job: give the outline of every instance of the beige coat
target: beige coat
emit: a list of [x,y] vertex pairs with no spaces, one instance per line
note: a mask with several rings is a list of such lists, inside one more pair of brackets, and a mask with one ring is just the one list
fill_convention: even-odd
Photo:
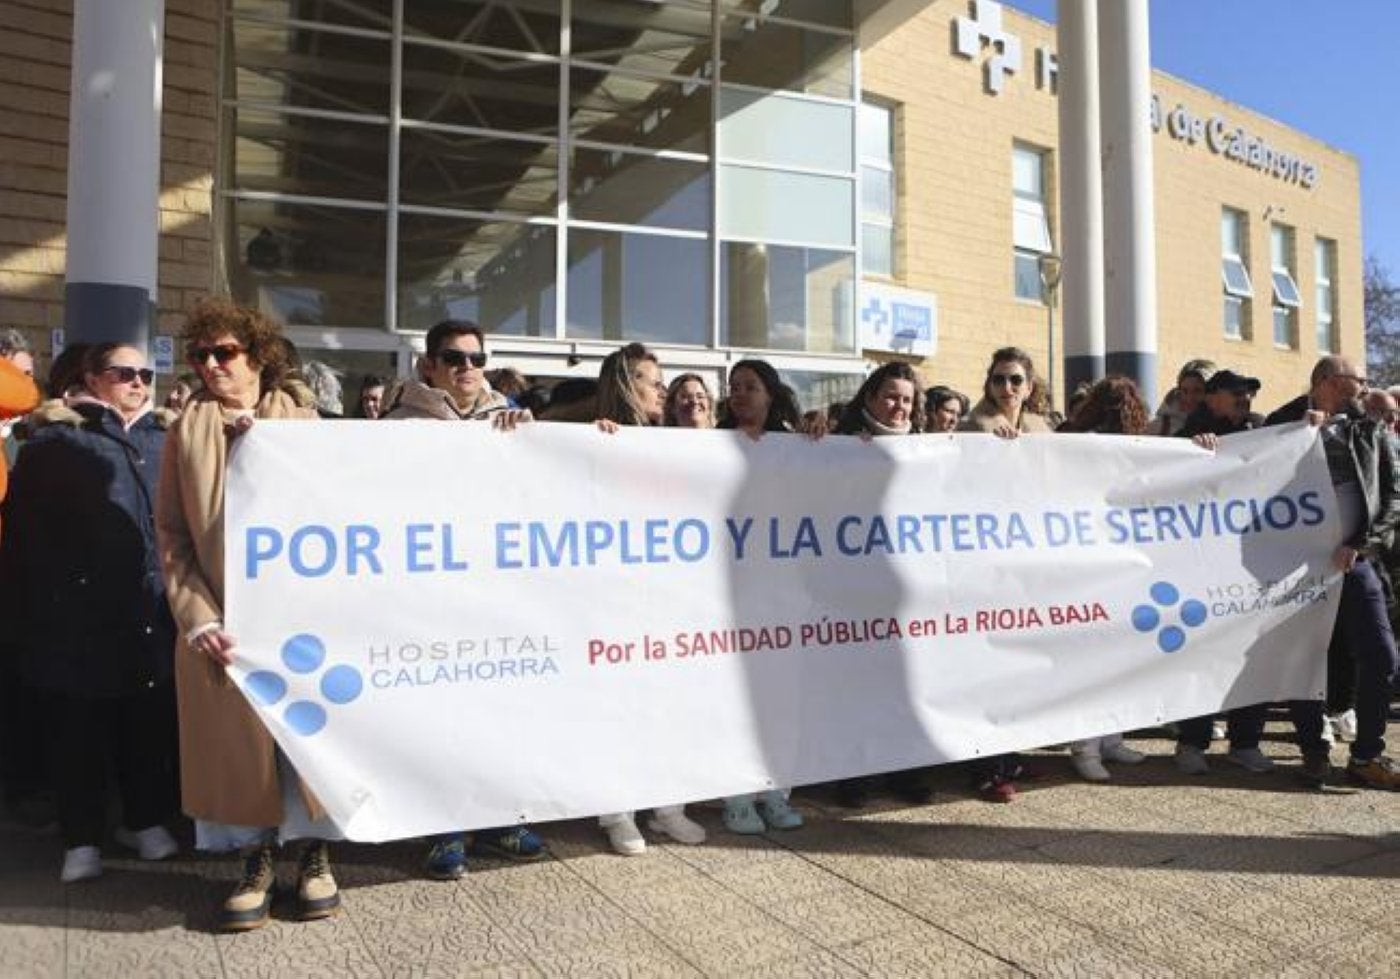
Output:
[[[1009,421],[1000,411],[995,403],[984,397],[974,406],[965,420],[959,424],[958,431],[991,433],[999,425],[1011,426]],[[1019,430],[1022,434],[1043,433],[1053,432],[1051,428],[1043,416],[1034,414],[1022,409],[1019,420]]]
[[[271,827],[283,821],[273,738],[221,667],[189,647],[185,637],[193,630],[223,619],[224,571],[224,485],[229,437],[238,413],[224,408],[206,393],[191,401],[167,435],[156,507],[157,535],[170,606],[178,629],[175,664],[180,734],[182,807],[190,817],[242,826]],[[282,390],[263,395],[253,415],[257,418],[316,418],[316,411]],[[304,789],[311,815],[318,818],[324,813]]]

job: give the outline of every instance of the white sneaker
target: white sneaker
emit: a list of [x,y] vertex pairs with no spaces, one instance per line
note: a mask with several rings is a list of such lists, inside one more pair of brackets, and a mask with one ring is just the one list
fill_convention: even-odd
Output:
[[1184,744],[1177,744],[1174,757],[1176,766],[1181,773],[1188,775],[1203,775],[1210,773],[1210,767],[1203,750],[1192,745]]
[[60,880],[64,883],[70,883],[97,878],[102,874],[102,865],[99,847],[93,846],[80,846],[66,849]]
[[178,844],[168,831],[163,826],[155,825],[135,832],[122,826],[115,831],[115,838],[118,843],[137,852],[140,860],[151,861],[163,860],[178,853]]
[[1262,774],[1270,772],[1274,769],[1274,762],[1257,748],[1231,749],[1225,756],[1227,760],[1251,772]]
[[646,842],[636,825],[633,813],[621,813],[599,818],[600,826],[606,831],[610,843],[615,853],[626,856],[635,856],[644,854],[646,850]]
[[688,845],[698,845],[704,843],[707,837],[705,829],[699,824],[687,817],[682,806],[656,808],[648,824],[650,830],[664,834],[676,842]]
[[1328,720],[1335,731],[1336,739],[1345,742],[1354,742],[1357,735],[1357,725],[1355,709],[1349,709],[1339,714],[1329,716]]
[[1104,743],[1101,747],[1101,758],[1106,761],[1124,764],[1138,764],[1146,761],[1147,755],[1132,748],[1121,742]]
[[1071,758],[1073,766],[1082,779],[1092,782],[1103,782],[1111,779],[1111,775],[1102,762],[1099,756],[1083,754],[1073,754]]

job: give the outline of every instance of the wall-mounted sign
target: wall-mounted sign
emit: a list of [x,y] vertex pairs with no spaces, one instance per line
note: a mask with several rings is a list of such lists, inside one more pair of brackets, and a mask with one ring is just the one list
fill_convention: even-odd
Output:
[[155,371],[162,376],[174,373],[175,357],[175,338],[165,335],[158,335],[152,338],[152,346]]
[[1241,126],[1233,124],[1220,115],[1213,115],[1208,118],[1198,115],[1182,103],[1178,103],[1170,112],[1164,112],[1159,96],[1154,95],[1151,104],[1151,118],[1154,132],[1165,130],[1172,139],[1194,146],[1204,143],[1212,152],[1280,179],[1310,189],[1318,183],[1318,167],[1295,154],[1279,149]]
[[[937,299],[934,294],[865,281],[860,283],[858,306],[856,310],[859,348],[866,350],[880,350],[920,357],[930,357],[936,353],[938,316]],[[850,308],[849,304],[843,303],[843,308]]]
[[[1314,163],[1274,146],[1262,137],[1218,115],[1203,118],[1180,102],[1169,112],[1164,112],[1159,96],[1152,97],[1151,115],[1154,132],[1165,130],[1172,139],[1194,146],[1204,144],[1214,153],[1289,183],[1311,190],[1319,181],[1319,169]],[[992,0],[969,0],[970,16],[955,17],[955,50],[964,58],[975,60],[984,48],[992,51],[984,67],[986,91],[995,96],[1003,91],[1006,75],[1017,73],[1021,64],[1021,42],[1004,28],[1002,5]],[[1059,67],[1056,53],[1050,46],[1042,45],[1036,49],[1036,86],[1056,96]]]

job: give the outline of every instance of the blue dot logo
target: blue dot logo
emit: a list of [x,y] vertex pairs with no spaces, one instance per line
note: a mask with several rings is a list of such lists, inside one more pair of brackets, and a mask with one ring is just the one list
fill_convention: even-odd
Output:
[[[1142,633],[1155,633],[1157,646],[1164,653],[1171,654],[1183,649],[1188,640],[1188,630],[1202,626],[1210,615],[1205,603],[1195,599],[1188,599],[1182,603],[1179,589],[1170,582],[1160,581],[1152,584],[1149,589],[1151,604],[1143,603],[1134,607],[1131,614],[1131,621],[1135,630]],[[1163,624],[1165,618],[1174,613],[1179,623]]]
[[[322,669],[327,659],[325,644],[319,637],[311,634],[299,634],[290,637],[281,645],[280,656],[282,663],[291,674],[309,677]],[[363,678],[359,670],[352,666],[341,664],[326,668],[313,688],[328,705],[342,706],[357,700],[364,691]],[[281,716],[285,725],[299,736],[310,737],[324,729],[329,719],[327,706],[310,697],[303,696],[282,707]],[[263,669],[249,673],[242,683],[246,694],[257,705],[267,708],[277,707],[289,696],[290,688],[287,678],[275,671]]]

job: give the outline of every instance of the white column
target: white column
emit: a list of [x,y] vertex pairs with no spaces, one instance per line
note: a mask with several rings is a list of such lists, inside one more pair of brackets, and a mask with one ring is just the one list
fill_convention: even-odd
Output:
[[65,327],[67,343],[121,340],[147,346],[157,294],[160,165],[160,131],[164,0],[74,0],[67,214],[67,250]]
[[1062,325],[1064,341],[1064,389],[1067,397],[1081,381],[1092,381],[1103,376],[1105,351],[1103,194],[1101,171],[1097,0],[1057,0],[1059,158],[1059,201],[1062,265],[1061,269]]
[[1106,350],[1106,370],[1134,377],[1151,405],[1156,402],[1157,325],[1153,152],[1150,119],[1151,83],[1148,0],[1098,0],[1104,204]]

